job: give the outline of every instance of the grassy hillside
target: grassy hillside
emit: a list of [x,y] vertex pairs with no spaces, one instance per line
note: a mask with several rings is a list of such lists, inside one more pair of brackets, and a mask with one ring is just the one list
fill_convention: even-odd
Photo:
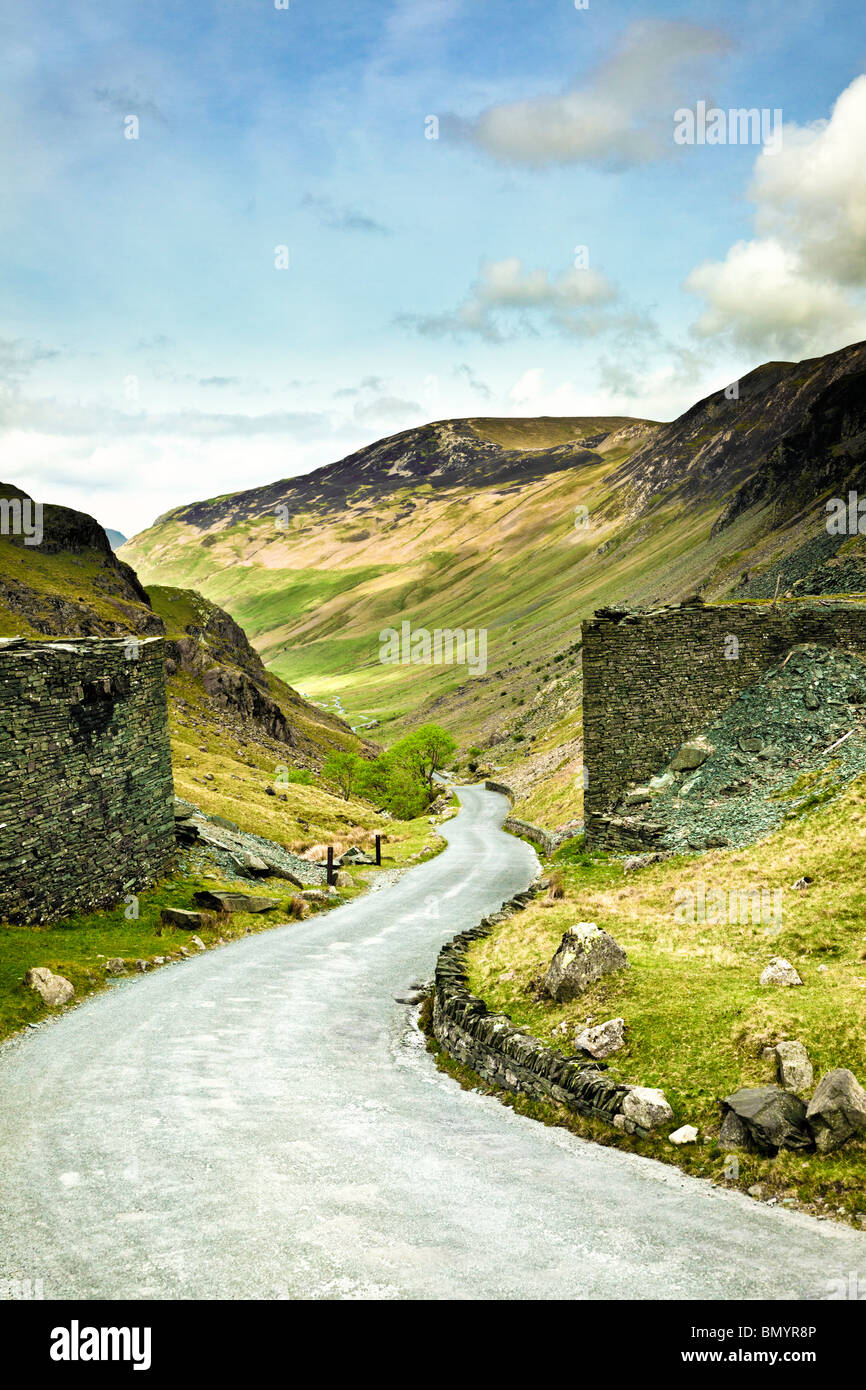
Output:
[[[573,1038],[587,1023],[622,1016],[627,1024],[627,1046],[609,1058],[610,1074],[623,1082],[662,1087],[674,1109],[675,1121],[657,1138],[640,1142],[598,1125],[574,1119],[571,1126],[598,1139],[656,1155],[700,1175],[722,1180],[726,1154],[718,1145],[720,1099],[739,1088],[776,1080],[764,1050],[787,1038],[804,1043],[815,1067],[815,1080],[832,1068],[845,1067],[866,1082],[866,895],[858,868],[866,846],[866,778],[860,778],[833,802],[805,813],[757,846],[668,861],[625,874],[620,860],[580,852],[573,841],[556,855],[555,870],[565,895],[553,902],[538,900],[471,948],[471,987],[493,1010],[505,1012],[549,1045],[571,1052]],[[866,1209],[866,1140],[825,1156],[782,1152],[773,1160],[740,1153],[739,1187],[761,1184],[764,1196],[808,1203],[814,1211],[851,1216]],[[567,928],[579,921],[595,921],[626,948],[631,968],[599,981],[577,1000],[564,1006],[536,995],[535,988]],[[781,923],[755,921],[742,909],[723,923],[678,921],[673,911],[683,889],[695,892],[699,881],[730,896],[754,889],[783,890]],[[792,961],[805,983],[801,988],[761,987],[761,971],[775,953]],[[687,1122],[701,1131],[700,1144],[676,1150],[666,1133]],[[803,892],[790,887],[803,876],[812,881]]]

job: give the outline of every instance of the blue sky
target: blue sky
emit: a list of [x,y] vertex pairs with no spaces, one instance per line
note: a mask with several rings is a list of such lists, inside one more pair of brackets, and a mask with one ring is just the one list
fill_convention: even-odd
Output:
[[[733,0],[728,5],[556,0],[326,0],[203,0],[196,4],[43,0],[31,7],[5,0],[0,10],[1,150],[0,474],[42,498],[77,506],[132,534],[173,505],[308,470],[400,428],[455,415],[626,413],[665,419],[767,358],[815,355],[866,337],[866,186],[866,13],[856,0]],[[674,111],[708,106],[782,110],[783,147],[773,153],[756,144],[675,145]],[[276,247],[288,248],[288,269],[276,268]]]

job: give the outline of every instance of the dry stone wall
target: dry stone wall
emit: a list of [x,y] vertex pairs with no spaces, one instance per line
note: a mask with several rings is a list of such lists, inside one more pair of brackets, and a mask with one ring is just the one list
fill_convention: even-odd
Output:
[[162,639],[94,639],[47,642],[14,639],[0,642],[0,920],[46,921],[114,903],[154,882],[169,866],[174,852],[173,790]]
[[767,604],[686,605],[645,612],[602,610],[583,625],[583,715],[584,755],[588,784],[584,795],[587,843],[614,848],[635,848],[627,824],[611,815],[628,784],[652,777],[670,761],[683,741],[696,734],[794,646],[813,641],[866,656],[866,604],[813,601],[784,602],[777,607]]
[[622,1119],[622,1105],[630,1087],[614,1082],[598,1065],[551,1049],[516,1027],[506,1015],[490,1013],[485,1003],[469,991],[467,983],[466,951],[473,941],[489,934],[491,927],[486,921],[454,937],[440,952],[435,973],[433,1011],[433,1033],[446,1052],[494,1086],[544,1101],[555,1101],[574,1111],[613,1124],[615,1115],[621,1117],[616,1124],[641,1137],[647,1133],[633,1122]]

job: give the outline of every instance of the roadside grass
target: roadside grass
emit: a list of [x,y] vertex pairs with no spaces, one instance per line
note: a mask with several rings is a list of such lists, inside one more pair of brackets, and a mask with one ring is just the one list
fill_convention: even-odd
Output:
[[[721,1099],[740,1087],[776,1081],[773,1067],[761,1053],[785,1038],[801,1040],[813,1061],[816,1082],[828,1070],[845,1066],[866,1082],[866,895],[861,876],[866,820],[866,778],[860,778],[835,800],[798,817],[763,842],[747,849],[673,859],[626,874],[619,859],[579,851],[571,841],[553,859],[566,894],[547,907],[537,901],[470,948],[470,987],[494,1010],[504,1012],[550,1046],[571,1052],[573,1038],[585,1025],[621,1015],[627,1024],[627,1045],[609,1059],[610,1074],[622,1082],[662,1087],[674,1109],[675,1127],[692,1122],[702,1132],[699,1144],[681,1149],[667,1142],[667,1134],[637,1144],[610,1130],[604,1140],[648,1152],[700,1175],[717,1176],[724,1163],[717,1142]],[[766,1190],[839,1214],[866,1211],[866,1142],[855,1142],[828,1156],[781,1153],[773,1160],[738,1153],[740,1187],[760,1182]],[[534,989],[568,926],[589,919],[611,933],[627,950],[631,968],[598,982],[577,1001],[564,1005],[536,997]],[[700,883],[734,897],[736,921],[680,921],[674,914],[677,901]],[[805,981],[802,988],[761,987],[758,977],[772,954],[789,958]],[[783,890],[781,924],[752,920],[741,892]],[[805,892],[790,889],[803,875],[813,880]]]
[[[105,977],[105,960],[122,958],[129,974],[137,974],[136,962],[143,959],[152,968],[155,956],[182,961],[181,946],[194,956],[199,951],[190,938],[197,934],[208,948],[280,925],[293,924],[303,931],[303,918],[332,908],[304,902],[298,889],[279,877],[248,881],[180,870],[137,895],[137,918],[125,916],[134,906],[125,902],[98,912],[72,915],[46,926],[0,923],[0,1041],[39,1020],[65,1011],[46,1007],[37,993],[23,983],[29,968],[42,965],[70,980],[75,988],[74,1003],[109,986],[113,977]],[[333,907],[360,896],[382,871],[413,866],[440,852],[446,844],[425,816],[409,822],[392,822],[388,825],[381,869],[369,866],[350,870],[354,885],[340,890]],[[210,924],[194,931],[162,924],[159,914],[168,907],[199,911],[193,895],[203,889],[239,892],[278,899],[278,906],[263,913],[212,914]],[[365,844],[359,836],[351,842]]]

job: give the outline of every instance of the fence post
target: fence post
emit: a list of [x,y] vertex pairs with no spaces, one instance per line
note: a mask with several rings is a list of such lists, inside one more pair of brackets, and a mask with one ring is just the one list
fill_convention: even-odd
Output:
[[377,866],[381,866],[381,835],[376,833],[375,840],[375,862]]
[[332,886],[334,882],[334,853],[333,846],[328,846],[327,853],[327,860],[326,881],[328,886]]

